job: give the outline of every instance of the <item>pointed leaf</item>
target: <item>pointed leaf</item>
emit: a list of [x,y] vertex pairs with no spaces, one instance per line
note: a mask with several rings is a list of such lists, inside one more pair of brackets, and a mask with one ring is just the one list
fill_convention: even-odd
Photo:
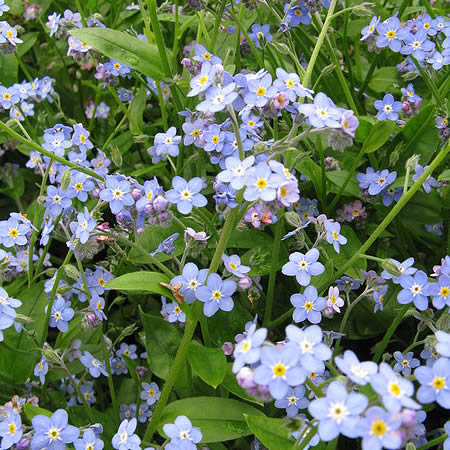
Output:
[[291,450],[295,443],[294,439],[289,438],[289,432],[287,428],[288,422],[283,419],[277,419],[261,416],[246,416],[246,421],[250,429],[262,444],[268,448],[268,450]]

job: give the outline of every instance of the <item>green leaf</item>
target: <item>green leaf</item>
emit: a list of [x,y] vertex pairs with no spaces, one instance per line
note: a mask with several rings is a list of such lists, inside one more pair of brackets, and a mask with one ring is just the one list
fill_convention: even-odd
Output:
[[129,115],[130,119],[130,132],[134,135],[142,134],[144,125],[143,120],[143,115],[146,103],[147,96],[146,92],[147,90],[145,86],[141,86],[133,99],[131,103]]
[[262,406],[264,405],[263,402],[257,400],[253,397],[249,395],[245,389],[244,389],[237,383],[236,376],[232,371],[232,363],[227,363],[227,371],[223,380],[221,386],[229,392],[242,399]]
[[439,181],[450,181],[450,169],[447,169],[439,175],[438,180]]
[[251,416],[245,415],[246,421],[250,429],[262,444],[270,450],[292,450],[295,440],[289,437],[289,433],[286,420],[282,419],[277,419],[261,416]]
[[173,423],[176,417],[180,415],[186,415],[192,421],[193,425],[200,428],[203,436],[202,443],[219,442],[236,439],[250,435],[251,433],[245,421],[245,414],[253,416],[263,415],[263,413],[254,407],[242,402],[236,400],[216,397],[195,397],[179,400],[171,403],[164,408],[158,427],[158,431],[162,436],[162,425],[169,423]]
[[220,348],[209,348],[205,347],[196,341],[191,341],[188,349],[187,358],[194,372],[207,384],[215,388],[221,384],[225,376],[227,368],[226,363],[226,358],[223,352]]
[[35,44],[38,38],[38,32],[33,32],[20,36],[24,43],[22,43],[17,46],[16,53],[20,58],[24,56]]
[[375,70],[375,71],[369,83],[369,88],[376,92],[387,92],[395,84],[400,84],[401,82],[400,76],[398,71],[396,67],[392,66],[388,66]]
[[39,415],[43,415],[49,417],[51,417],[53,413],[52,412],[40,407],[35,406],[31,404],[26,403],[23,405],[24,411],[26,415],[30,421],[36,416]]
[[384,145],[389,138],[393,131],[396,125],[395,121],[386,121],[388,120],[379,122],[373,126],[366,140],[364,141],[362,150],[366,153],[370,153],[374,152]]
[[[242,263],[251,267],[251,271],[247,274],[252,277],[257,276],[263,276],[269,274],[272,268],[272,245],[265,247],[254,247],[249,250],[241,257]],[[289,254],[284,243],[282,243],[280,247],[280,254],[276,265],[275,270],[280,270],[284,263],[288,258]]]
[[[346,170],[338,170],[332,171],[326,173],[327,178],[334,184],[339,188],[343,185],[348,176],[349,172]],[[347,195],[358,198],[361,196],[358,182],[356,179],[356,174],[352,174],[351,178],[343,192],[343,195]]]
[[120,31],[104,28],[84,28],[82,29],[70,30],[69,33],[78,39],[85,42],[108,57],[118,61],[138,71],[155,80],[159,81],[163,76],[163,72],[162,65],[158,50],[156,45],[138,39],[126,33]]
[[173,362],[181,340],[181,336],[178,329],[161,318],[144,313],[139,306],[139,311],[145,334],[145,340],[148,363],[151,370],[155,375],[163,379],[167,379],[170,367]]
[[307,158],[296,165],[296,167],[302,175],[306,175],[310,179],[314,186],[316,192],[316,196],[321,199],[322,193],[322,181],[321,170],[320,166],[315,163],[311,158]]
[[370,132],[373,127],[375,123],[373,117],[364,116],[360,116],[359,118],[358,116],[359,121],[359,125],[356,131],[355,136],[355,141],[359,143],[363,143],[367,138],[369,136]]
[[0,54],[0,64],[1,84],[8,87],[12,85],[18,81],[18,63],[14,54]]
[[126,292],[148,292],[163,295],[174,299],[170,291],[159,284],[161,282],[166,283],[170,282],[169,278],[165,275],[157,272],[142,271],[138,272],[128,273],[108,281],[105,285],[106,288]]

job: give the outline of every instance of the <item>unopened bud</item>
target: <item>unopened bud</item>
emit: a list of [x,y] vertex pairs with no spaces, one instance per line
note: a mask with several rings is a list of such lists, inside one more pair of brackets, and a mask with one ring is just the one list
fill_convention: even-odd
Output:
[[114,163],[117,167],[121,167],[123,160],[122,161],[122,156],[118,147],[117,146],[113,146],[111,152],[111,158]]
[[245,290],[249,289],[252,285],[252,281],[251,278],[247,277],[243,277],[238,281],[238,285],[241,290]]
[[381,267],[387,271],[387,272],[393,276],[398,277],[402,276],[403,272],[400,269],[393,261],[389,259],[385,259],[381,264]]
[[410,169],[414,170],[419,161],[420,157],[420,155],[412,155],[407,161],[405,167]]
[[71,179],[71,175],[70,170],[66,170],[61,177],[61,187],[62,191],[66,191],[68,188],[70,184]]
[[288,55],[289,53],[289,49],[287,45],[283,43],[277,42],[272,42],[271,45],[276,48],[277,51],[282,54]]
[[226,342],[222,345],[222,349],[224,353],[226,356],[230,356],[233,352],[234,346],[231,342]]
[[43,350],[43,354],[47,360],[55,364],[60,364],[61,360],[61,359],[57,351],[56,351],[51,347],[47,344],[45,344]]
[[291,211],[287,211],[284,216],[286,221],[292,226],[296,228],[300,227],[302,225],[300,217],[297,212]]
[[70,264],[66,264],[65,266],[64,264],[64,273],[70,278],[76,281],[78,281],[80,278],[80,273],[76,267]]

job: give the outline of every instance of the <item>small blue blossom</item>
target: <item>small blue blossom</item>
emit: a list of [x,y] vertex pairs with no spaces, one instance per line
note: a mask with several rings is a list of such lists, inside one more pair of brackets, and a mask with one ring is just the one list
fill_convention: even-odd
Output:
[[119,349],[116,353],[116,356],[125,356],[133,360],[137,359],[136,349],[137,349],[136,345],[132,344],[133,345],[129,345],[123,342],[122,342]]
[[203,136],[204,142],[203,148],[206,152],[210,152],[214,151],[217,152],[221,152],[224,145],[225,136],[225,132],[221,130],[220,126],[216,124],[212,124],[212,125],[208,127]]
[[127,89],[118,89],[118,95],[120,100],[125,103],[130,103],[133,98],[134,97],[132,91],[131,91]]
[[377,195],[384,190],[391,184],[396,180],[397,175],[397,171],[389,172],[386,168],[380,172],[375,172],[373,179],[370,180],[368,190],[369,195]]
[[84,174],[77,171],[73,177],[72,177],[68,188],[65,194],[70,198],[76,198],[82,202],[86,202],[88,198],[88,193],[92,191],[95,186],[93,181],[88,177]]
[[252,323],[248,329],[244,338],[238,342],[234,350],[234,356],[235,360],[232,369],[235,374],[246,364],[254,364],[260,359],[261,347],[267,336],[267,328],[256,329],[256,324]]
[[68,197],[66,193],[62,191],[63,190],[52,185],[47,186],[47,193],[45,206],[49,209],[48,210],[52,215],[55,219],[62,211],[71,207],[72,203],[72,199]]
[[139,405],[138,415],[138,419],[140,423],[147,423],[149,419],[152,415],[152,411],[149,406],[149,405],[145,403]]
[[159,253],[171,254],[175,249],[174,245],[174,241],[178,238],[179,234],[178,233],[174,233],[165,239],[160,243],[155,251],[151,253],[151,256],[154,256]]
[[164,433],[172,440],[164,447],[168,450],[194,450],[198,448],[195,444],[200,442],[202,438],[202,434],[199,428],[193,427],[188,417],[180,415],[176,418],[174,424],[164,424],[163,429]]
[[3,109],[10,109],[13,105],[18,103],[20,99],[19,95],[16,89],[13,87],[6,88],[6,87],[0,85],[0,104]]
[[311,21],[309,14],[308,8],[303,4],[297,5],[289,9],[289,4],[285,4],[285,14],[287,12],[287,23],[293,27],[297,27],[300,23],[305,25],[309,25]]
[[84,450],[88,449],[91,450],[102,450],[104,447],[104,442],[99,438],[96,435],[92,429],[88,427],[88,429],[84,431],[82,438],[76,440],[74,443],[75,450]]
[[401,88],[402,93],[406,98],[409,102],[419,102],[423,99],[415,93],[414,87],[412,83],[409,83],[407,87],[405,88]]
[[382,100],[377,100],[373,103],[378,112],[377,115],[377,119],[380,121],[386,120],[390,120],[394,121],[398,119],[399,115],[398,113],[402,110],[402,103],[395,100],[392,94],[386,94]]
[[255,44],[256,48],[261,48],[261,43],[267,43],[272,42],[273,38],[270,32],[270,24],[261,25],[257,24],[253,24],[251,30],[252,31],[249,35],[249,37]]
[[15,218],[11,216],[8,220],[4,221],[0,221],[0,244],[7,248],[11,248],[15,245],[22,246],[26,245],[28,241],[27,238],[27,234],[31,232],[31,228],[29,224],[21,223]]
[[202,65],[200,73],[191,79],[190,83],[191,91],[186,95],[189,97],[195,96],[205,91],[209,88],[213,82],[216,75],[217,67],[209,62],[202,63]]
[[288,95],[290,102],[295,102],[298,97],[304,98],[305,97],[312,98],[313,91],[304,87],[301,83],[300,78],[296,73],[287,73],[283,68],[277,68],[276,71],[277,78],[272,85],[280,92],[284,92]]
[[88,351],[84,351],[84,354],[80,357],[80,361],[83,365],[83,366],[87,368],[92,377],[97,378],[101,375],[108,376],[108,374],[106,371],[104,363],[97,359],[90,353]]
[[373,388],[382,398],[383,404],[387,410],[394,412],[399,412],[402,407],[414,409],[419,409],[420,406],[411,398],[414,393],[414,386],[412,382],[400,376],[386,363],[381,363],[379,367],[379,373],[373,376],[370,382]]
[[399,274],[395,275],[391,273],[386,269],[382,271],[381,276],[386,280],[392,279],[395,284],[400,284],[401,276],[406,275],[412,275],[418,270],[413,267],[414,262],[414,258],[410,257],[401,263],[394,259],[389,259],[389,262],[395,265]]
[[423,61],[430,52],[435,48],[435,43],[431,41],[427,40],[427,32],[424,30],[419,30],[416,34],[409,33],[403,38],[404,44],[401,49],[401,53],[405,55],[411,55],[415,57],[418,61]]
[[370,381],[371,377],[377,373],[378,368],[377,364],[371,361],[360,362],[358,358],[354,352],[350,350],[346,350],[343,355],[336,356],[335,361],[338,368],[355,383],[359,385],[366,385]]
[[169,303],[163,306],[162,312],[166,316],[169,323],[173,323],[177,322],[181,323],[185,323],[186,319],[186,315],[182,310],[179,304],[175,302],[171,303]]
[[403,194],[403,187],[399,186],[395,187],[391,186],[381,192],[382,196],[383,205],[387,207],[392,206],[390,205],[394,202],[398,202],[402,196]]
[[2,439],[0,445],[0,449],[8,449],[18,443],[21,439],[23,434],[21,418],[20,414],[16,413],[14,409],[5,408],[2,419],[0,423],[0,436]]
[[421,385],[417,392],[417,399],[422,403],[428,404],[429,403],[436,402],[445,409],[450,409],[450,359],[442,357],[437,360],[431,367],[427,366],[423,366],[419,367],[415,370],[414,375]]
[[281,349],[270,347],[264,347],[261,351],[261,365],[256,368],[254,374],[254,381],[259,384],[268,386],[270,393],[274,399],[278,400],[286,396],[289,387],[297,386],[305,382],[306,376],[305,371],[297,365],[299,354],[298,350],[292,346],[286,346]]
[[237,98],[238,94],[235,90],[235,83],[230,83],[223,87],[221,86],[210,86],[206,91],[205,96],[206,96],[205,100],[197,105],[196,107],[197,111],[213,113],[217,112],[222,111]]
[[272,85],[272,76],[268,73],[261,78],[253,78],[249,80],[247,84],[248,90],[244,96],[244,100],[247,105],[262,107],[266,105],[276,92],[275,88]]
[[409,34],[409,31],[406,29],[401,27],[401,22],[395,15],[384,22],[377,23],[376,30],[379,35],[377,38],[376,43],[377,47],[382,48],[388,46],[394,52],[398,52],[401,50],[402,42]]
[[232,274],[238,277],[238,278],[242,278],[246,276],[246,274],[250,271],[250,267],[241,264],[241,261],[238,255],[232,255],[228,257],[224,253],[222,256],[222,260],[224,264],[226,269]]
[[214,65],[223,63],[222,62],[222,60],[218,57],[212,54],[203,46],[199,44],[198,44],[194,46],[195,55],[193,58],[194,61],[202,62],[202,66],[206,63],[210,63]]
[[325,271],[325,267],[318,260],[320,255],[317,249],[313,248],[305,254],[298,252],[291,253],[289,257],[289,262],[283,265],[282,270],[282,274],[289,276],[296,276],[297,282],[302,286],[309,286],[312,276],[317,276],[321,274]]
[[81,152],[82,151],[86,151],[89,149],[93,148],[93,144],[92,143],[89,139],[89,135],[90,135],[89,131],[85,129],[81,123],[80,123],[73,125],[74,133],[72,137],[72,142],[76,145],[77,145]]
[[197,177],[190,179],[192,180],[187,181],[183,178],[179,176],[175,176],[172,180],[173,189],[169,190],[166,194],[167,201],[177,205],[178,211],[182,214],[189,214],[194,206],[199,207],[206,206],[207,200],[200,192],[203,186],[202,178]]
[[438,330],[435,334],[436,340],[437,338],[436,350],[439,354],[445,357],[450,357],[450,334],[445,332],[446,331]]
[[260,199],[266,202],[275,200],[277,195],[277,188],[283,183],[283,179],[279,174],[273,173],[270,167],[266,163],[262,162],[248,170],[246,182],[247,186],[244,195],[245,200],[250,201],[254,201]]
[[349,394],[344,384],[338,381],[333,381],[328,387],[326,397],[313,400],[309,405],[308,410],[313,417],[319,421],[319,426],[318,430],[320,438],[326,442],[333,440],[341,433],[345,436],[352,438],[358,437],[359,433],[358,424],[360,420],[359,416],[366,408],[368,404],[368,398],[361,394],[352,392]]
[[333,245],[334,249],[337,253],[340,253],[340,245],[345,245],[348,239],[340,234],[341,225],[337,222],[332,222],[328,220],[324,224],[326,232],[326,239],[328,243]]
[[44,138],[44,142],[42,145],[43,148],[58,156],[63,157],[66,149],[72,147],[72,141],[69,139],[71,138],[67,139],[62,131],[55,132],[51,129],[47,129],[49,130],[45,130],[43,138]]
[[30,446],[30,450],[41,450],[45,448],[48,450],[60,450],[65,448],[65,444],[71,444],[78,438],[79,434],[78,428],[68,424],[68,413],[62,409],[57,409],[51,417],[38,414],[32,418],[32,425],[34,430],[34,434]]
[[289,388],[286,394],[283,398],[276,400],[274,404],[276,408],[285,409],[288,417],[293,417],[297,416],[299,409],[306,409],[309,403],[308,399],[305,396],[305,388],[302,384],[294,388]]
[[180,292],[184,297],[185,302],[189,304],[194,302],[196,298],[196,292],[197,288],[203,285],[206,279],[208,273],[208,269],[203,269],[199,270],[197,266],[193,263],[188,263],[184,266],[182,274],[175,277],[171,280],[171,284],[175,286],[181,284],[182,286]]
[[9,11],[10,7],[4,3],[4,0],[0,0],[0,16],[2,16],[4,12],[5,12]]
[[55,300],[52,307],[50,316],[49,327],[56,327],[59,331],[64,332],[68,332],[68,322],[73,318],[74,314],[74,310],[70,306],[70,302],[64,300],[64,298],[59,296]]
[[234,306],[232,296],[236,290],[237,287],[235,282],[231,280],[227,280],[223,281],[219,275],[215,273],[211,273],[208,277],[206,284],[197,288],[195,294],[197,299],[204,303],[204,309],[203,311],[206,317],[211,317],[220,309],[223,311],[231,311]]
[[141,450],[141,441],[139,437],[134,433],[136,429],[137,423],[136,417],[128,421],[127,419],[123,420],[118,429],[117,433],[113,436],[112,441],[112,445],[114,449],[119,450]]
[[130,193],[131,188],[130,183],[126,180],[119,181],[116,177],[112,176],[107,176],[105,180],[105,188],[100,193],[100,198],[105,201],[109,203],[112,214],[117,214],[122,211],[125,206],[130,206],[134,204],[134,201]]
[[176,135],[177,131],[175,127],[170,127],[166,133],[158,133],[155,135],[154,142],[156,153],[158,156],[163,155],[167,155],[175,157],[179,155],[179,145],[181,141],[181,137]]
[[362,36],[360,40],[362,41],[373,35],[376,29],[376,28],[380,21],[380,17],[374,16],[371,20],[369,24],[361,30],[361,32]]
[[432,302],[434,307],[439,310],[444,308],[445,306],[450,307],[450,277],[444,274],[439,277],[438,282],[429,285],[429,293],[433,298]]
[[73,232],[77,239],[79,239],[81,244],[85,244],[89,239],[90,233],[96,228],[97,222],[90,214],[86,207],[83,213],[78,213],[77,218],[77,222],[71,222],[71,230],[73,227]]
[[40,360],[36,365],[34,369],[34,376],[39,377],[42,385],[45,383],[45,377],[48,372],[49,367],[46,359],[44,355],[43,354]]
[[[436,179],[430,175],[423,183],[422,186],[425,192],[428,194],[431,192],[432,188],[435,188],[439,186],[439,185]],[[417,164],[415,168],[415,173],[412,178],[415,183],[422,175],[428,167],[428,166],[423,167],[419,164]]]
[[411,370],[419,366],[420,362],[418,359],[413,357],[414,356],[413,352],[409,352],[404,355],[400,352],[396,350],[393,355],[396,361],[393,370],[400,373],[405,376],[409,376],[411,374]]
[[110,61],[104,64],[104,66],[105,70],[109,71],[113,76],[121,76],[123,77],[128,74],[131,70],[132,69],[124,64],[123,64],[118,61],[114,60],[111,59]]
[[413,275],[404,275],[400,277],[400,284],[403,289],[398,293],[397,299],[400,304],[410,304],[412,301],[418,310],[423,311],[428,308],[428,296],[429,284],[427,275],[422,271],[418,271]]
[[314,98],[313,104],[302,104],[298,106],[298,111],[306,116],[310,125],[316,128],[330,127],[331,128],[341,128],[340,120],[341,118],[341,113],[337,108],[330,98],[320,91]]
[[318,296],[317,289],[313,286],[308,286],[305,290],[303,294],[293,294],[290,298],[290,302],[295,308],[293,315],[293,321],[297,323],[307,320],[311,323],[316,324],[320,322],[322,318],[321,312],[327,307],[326,299]]
[[155,404],[159,399],[161,394],[158,385],[154,382],[150,383],[143,382],[141,384],[143,391],[141,391],[140,396],[141,399],[146,401],[149,406],[151,406]]

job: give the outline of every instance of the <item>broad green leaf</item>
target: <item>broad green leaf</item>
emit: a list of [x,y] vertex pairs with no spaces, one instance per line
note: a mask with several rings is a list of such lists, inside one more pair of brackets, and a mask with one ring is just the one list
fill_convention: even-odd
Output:
[[246,421],[250,429],[262,444],[269,450],[292,450],[295,440],[289,437],[289,432],[287,428],[288,422],[283,419],[278,419],[261,416],[252,416],[246,415]]
[[[231,234],[228,244],[227,243],[227,248],[233,248],[250,249],[254,247],[272,247],[273,241],[270,236],[266,233],[260,231],[252,230],[234,230]],[[215,248],[216,244],[212,243],[208,246]]]
[[439,175],[438,180],[441,181],[450,181],[450,169],[447,169]]
[[394,121],[386,121],[388,120],[379,122],[373,126],[368,136],[363,144],[362,150],[366,153],[370,153],[374,152],[384,145],[387,140],[388,140],[396,125]]
[[167,423],[173,423],[176,417],[180,415],[186,415],[190,419],[194,426],[199,427],[202,432],[202,443],[221,442],[248,436],[251,432],[248,427],[245,420],[245,415],[258,416],[264,414],[254,407],[242,402],[236,400],[216,397],[195,397],[193,398],[187,398],[170,403],[164,409],[158,427],[158,431],[162,435],[162,426]]
[[229,392],[242,399],[259,405],[263,407],[263,402],[259,401],[255,398],[250,396],[245,389],[244,389],[237,383],[236,376],[232,371],[232,363],[227,363],[227,370],[224,378],[221,384],[221,386]]
[[316,193],[317,197],[321,198],[322,194],[322,180],[321,169],[312,159],[308,158],[295,165],[299,171],[301,175],[306,175],[310,179],[314,186]]
[[50,411],[46,409],[32,405],[32,404],[25,403],[23,406],[24,410],[24,411],[26,415],[30,421],[36,416],[39,415],[43,415],[49,417],[51,417],[53,413]]
[[[103,425],[103,431],[102,438],[105,442],[110,441],[117,430],[119,417],[116,418],[111,407],[104,411],[100,411],[94,407],[91,407],[93,414],[97,421]],[[84,406],[78,405],[76,406],[72,406],[67,409],[69,416],[69,423],[77,427],[85,427],[91,423],[86,413],[86,410]],[[106,448],[112,448],[110,447],[105,447]]]
[[169,279],[166,275],[156,272],[141,271],[137,272],[128,273],[108,281],[105,285],[106,288],[126,292],[148,292],[162,295],[173,298],[170,291],[159,284],[160,282],[169,283]]
[[369,88],[376,92],[380,92],[384,93],[388,91],[395,84],[400,84],[401,82],[400,76],[398,71],[396,67],[392,66],[388,66],[375,70],[375,71],[369,83]]
[[158,50],[156,45],[138,39],[124,32],[105,28],[81,28],[68,32],[76,38],[85,42],[108,57],[118,61],[134,69],[155,80],[161,80],[163,73],[162,65]]
[[0,64],[1,84],[8,87],[12,85],[18,81],[18,63],[14,54],[0,54]]
[[144,313],[139,306],[140,317],[145,331],[145,339],[148,363],[151,370],[155,375],[163,379],[167,379],[170,367],[172,364],[179,346],[181,338],[179,330],[160,317],[157,317]]
[[215,388],[221,384],[224,378],[227,369],[226,362],[226,358],[223,352],[220,348],[209,348],[202,345],[196,341],[191,341],[188,349],[187,358],[194,372],[207,384]]
[[442,212],[443,202],[436,190],[434,190],[429,194],[427,194],[421,190],[414,195],[408,203],[407,207],[400,212],[399,217],[404,221],[408,222],[412,225],[417,224],[434,224],[439,223],[442,219]]
[[130,118],[130,130],[133,135],[143,134],[143,115],[146,103],[147,96],[146,91],[147,90],[145,86],[141,86],[133,99],[131,103],[129,114]]
[[[339,188],[343,185],[347,178],[349,173],[347,170],[338,170],[332,171],[326,173],[327,178],[334,184]],[[352,175],[343,192],[343,195],[347,195],[358,198],[360,197],[360,191],[358,183],[356,179],[356,174],[352,174]]]
[[23,57],[35,44],[38,38],[38,32],[33,32],[20,36],[24,43],[22,43],[17,46],[16,53],[19,57]]
[[373,127],[375,123],[373,117],[364,116],[360,116],[359,118],[358,116],[359,121],[359,125],[357,129],[356,130],[355,137],[355,141],[359,143],[363,143],[367,138],[369,136],[370,132]]

